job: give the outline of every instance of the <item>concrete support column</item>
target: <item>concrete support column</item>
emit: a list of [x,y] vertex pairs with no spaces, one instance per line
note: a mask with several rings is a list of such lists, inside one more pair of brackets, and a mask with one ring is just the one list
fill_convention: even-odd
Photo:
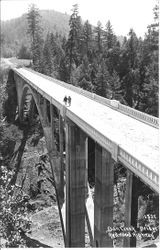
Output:
[[114,161],[110,153],[106,151],[106,150],[96,143],[95,148],[95,184],[94,207],[94,239],[95,247],[112,247],[113,245],[113,241],[108,235],[106,232],[108,227],[113,227],[113,197],[114,169]]
[[14,92],[15,87],[14,84],[16,84],[16,93],[17,93],[14,97],[14,99],[17,95],[18,110],[20,123],[21,121],[22,123],[23,117],[23,110],[22,99],[24,84],[23,80],[17,75],[13,73],[11,71],[9,72],[8,81],[10,81],[11,82],[13,90],[12,93],[15,94],[15,90]]
[[32,98],[30,106],[30,109],[29,120],[32,121],[34,115],[35,107],[35,103],[33,98]]
[[90,240],[90,244],[93,248],[94,246],[94,204],[91,191],[90,190],[90,184],[93,184],[94,186],[95,178],[95,143],[89,136],[86,142],[86,156],[87,154],[86,163],[86,220],[88,231],[89,236]]
[[94,183],[95,181],[95,141],[89,137],[88,140],[88,180],[90,183]]
[[50,103],[50,124],[52,132],[53,137],[54,139],[54,132],[55,128],[54,119],[53,108],[53,104]]
[[[55,181],[57,191],[58,191],[59,194],[61,189],[60,176],[60,159],[55,142],[54,135],[54,127],[53,118],[52,105],[50,105],[50,111],[47,110],[47,100],[41,96],[38,95],[38,101],[40,109],[39,110],[40,114],[40,118],[42,125],[45,137],[48,153],[52,170],[53,177]],[[49,123],[48,115],[48,111],[50,114],[50,121]],[[62,202],[64,201],[60,201],[60,205]]]
[[87,199],[89,195],[88,192],[88,137],[86,137],[85,146],[85,159],[86,163],[85,178],[85,198]]
[[[131,227],[131,226],[135,228],[135,231],[137,228],[138,210],[138,188],[139,190],[138,183],[139,183],[138,180],[134,174],[129,170],[127,170],[127,174],[126,189],[125,208],[125,227]],[[136,247],[136,237],[130,237],[132,238],[126,237],[124,239],[124,247]]]
[[70,121],[67,121],[66,130],[66,247],[85,247],[85,182],[86,160],[86,149],[85,151],[86,143],[86,136],[83,131]]
[[60,186],[61,186],[60,191],[60,195],[62,202],[63,200],[62,206],[64,202],[64,161],[63,157],[64,145],[64,135],[63,130],[64,126],[62,117],[59,111],[59,147],[60,153],[59,151],[60,155]]
[[48,117],[47,103],[48,102],[47,99],[44,98],[42,107],[43,115],[44,120],[47,125],[48,123],[50,127],[50,123]]

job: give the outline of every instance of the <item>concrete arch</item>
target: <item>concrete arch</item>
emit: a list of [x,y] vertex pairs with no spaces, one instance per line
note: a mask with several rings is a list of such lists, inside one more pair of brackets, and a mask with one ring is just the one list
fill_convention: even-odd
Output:
[[[44,101],[45,100],[48,101],[50,105],[51,106],[52,105],[49,100],[48,100],[43,97],[38,93],[33,90],[32,87],[27,84],[25,84],[22,89],[22,94],[20,100],[19,114],[20,120],[23,118],[23,109],[25,101],[25,98],[28,91],[32,96],[31,102],[33,99],[39,115],[40,120],[44,133],[44,135],[47,141],[51,140],[50,139],[50,133],[47,133],[47,131],[46,127],[51,127],[52,132],[52,134],[54,130],[52,122],[53,117],[53,112],[50,106],[50,110],[49,114],[48,112],[47,107],[42,108],[42,106],[40,102],[42,97]],[[63,134],[62,144],[64,140],[65,142],[66,132],[66,131],[63,126],[62,121],[62,117],[60,117],[60,110],[55,106],[56,112],[58,113],[59,123],[61,123],[60,128],[61,131],[58,132]],[[52,114],[50,114],[51,112],[52,112]],[[44,104],[43,105],[44,107]]]
[[[40,93],[35,92],[35,90],[25,82],[21,81],[20,83],[17,83],[15,78],[15,83],[20,85],[22,85],[16,88],[18,90],[17,95],[18,101],[19,115],[20,121],[22,120],[23,116],[23,109],[25,101],[25,98],[28,91],[32,96],[31,102],[33,99],[37,109],[41,124],[43,130],[46,143],[47,151],[48,151],[49,159],[52,171],[52,175],[54,180],[54,184],[59,212],[64,239],[65,239],[65,233],[63,221],[61,211],[61,206],[63,205],[64,201],[64,186],[62,168],[62,159],[61,155],[57,152],[57,150],[54,139],[53,132],[53,125],[52,121],[53,117],[53,114],[49,114],[51,115],[51,123],[48,118],[48,114],[44,111],[46,111],[46,104],[47,99],[46,99],[40,95]],[[41,98],[43,98],[43,103],[41,103]]]
[[[38,113],[41,124],[44,134],[46,142],[48,153],[51,161],[52,158],[58,158],[59,156],[54,142],[52,141],[54,140],[53,135],[53,130],[51,122],[48,121],[48,117],[45,111],[46,111],[46,104],[45,100],[48,100],[43,97],[44,102],[43,103],[42,105],[40,102],[41,98],[42,98],[39,93],[35,93],[35,92],[28,84],[24,84],[24,85],[22,88],[22,94],[20,98],[19,115],[21,121],[23,114],[23,109],[25,101],[25,98],[28,91],[32,96],[31,102],[33,99],[38,112]],[[51,119],[52,121],[52,116]],[[51,164],[54,165],[56,164]],[[56,177],[55,179],[57,179]],[[57,182],[58,184],[58,181]]]
[[33,99],[37,109],[40,119],[40,120],[42,124],[43,118],[40,106],[39,105],[37,96],[34,92],[32,88],[27,84],[25,84],[22,89],[22,94],[20,98],[19,109],[19,114],[20,120],[22,119],[23,115],[23,109],[25,101],[25,97],[26,97],[28,90],[32,96],[32,100]]

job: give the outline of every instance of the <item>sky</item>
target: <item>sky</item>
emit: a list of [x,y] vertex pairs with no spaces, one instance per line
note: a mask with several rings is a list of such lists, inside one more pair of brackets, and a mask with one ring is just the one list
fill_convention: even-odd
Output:
[[153,23],[153,8],[156,4],[156,0],[93,0],[1,0],[1,20],[7,20],[18,17],[27,12],[29,4],[35,3],[39,9],[53,9],[60,12],[65,13],[71,14],[71,11],[73,4],[77,3],[79,7],[79,13],[83,20],[87,20],[88,19],[91,24],[96,25],[98,21],[101,21],[103,28],[109,19],[116,35],[122,35],[126,36],[129,32],[130,28],[133,28],[137,35],[138,36],[144,36],[145,32],[147,32],[147,26]]

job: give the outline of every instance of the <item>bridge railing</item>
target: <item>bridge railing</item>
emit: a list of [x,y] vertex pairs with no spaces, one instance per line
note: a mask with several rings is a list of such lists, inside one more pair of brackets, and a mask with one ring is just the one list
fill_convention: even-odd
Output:
[[155,117],[139,111],[125,105],[122,105],[120,102],[119,105],[119,110],[133,117],[152,125],[153,126],[158,128],[159,126],[159,119]]
[[159,118],[153,116],[134,109],[128,106],[121,104],[119,101],[115,100],[111,100],[100,96],[94,93],[92,93],[83,89],[64,82],[53,78],[34,71],[28,68],[26,69],[28,70],[39,75],[40,76],[44,77],[44,78],[52,81],[61,86],[71,90],[86,97],[98,102],[109,107],[127,115],[138,120],[148,124],[156,128],[160,127],[159,126]]
[[156,171],[152,170],[146,165],[130,154],[119,145],[118,150],[118,157],[117,155],[118,160],[126,166],[127,166],[127,168],[134,172],[137,176],[141,177],[146,184],[147,184],[154,190],[158,193],[159,193],[159,175]]

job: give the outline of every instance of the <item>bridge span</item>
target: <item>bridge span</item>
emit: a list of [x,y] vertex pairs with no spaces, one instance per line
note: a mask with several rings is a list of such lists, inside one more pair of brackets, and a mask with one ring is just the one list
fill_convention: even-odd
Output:
[[[92,138],[95,143],[95,198],[94,205],[95,209],[94,222],[93,245],[97,247],[106,246],[113,246],[112,239],[108,238],[106,234],[106,228],[113,225],[113,176],[113,168],[114,162],[120,162],[127,170],[126,212],[126,226],[132,225],[132,207],[136,202],[134,201],[133,190],[136,186],[135,176],[157,193],[159,192],[159,148],[158,135],[159,119],[143,113],[121,104],[117,101],[107,99],[60,81],[25,68],[13,68],[11,70],[16,86],[19,114],[20,118],[23,107],[23,100],[26,94],[27,88],[31,92],[38,108],[48,146],[51,152],[55,147],[51,148],[52,140],[48,138],[52,136],[52,116],[50,123],[45,115],[46,109],[43,104],[49,101],[50,109],[50,117],[52,114],[52,106],[56,107],[59,111],[59,116],[61,120],[61,126],[66,130],[66,170],[67,174],[66,187],[66,194],[67,198],[66,209],[66,246],[72,247],[75,246],[79,247],[84,246],[84,237],[85,231],[84,221],[85,211],[83,207],[85,195],[85,186],[86,170],[88,163],[88,148],[87,144],[88,137]],[[71,106],[66,106],[63,100],[65,95],[71,97]],[[134,246],[130,239],[125,241],[125,246]],[[58,187],[58,177],[54,176]],[[54,175],[59,175],[57,168]],[[52,160],[51,165],[58,163]],[[53,157],[50,152],[50,158]],[[38,107],[43,105],[43,108]]]

